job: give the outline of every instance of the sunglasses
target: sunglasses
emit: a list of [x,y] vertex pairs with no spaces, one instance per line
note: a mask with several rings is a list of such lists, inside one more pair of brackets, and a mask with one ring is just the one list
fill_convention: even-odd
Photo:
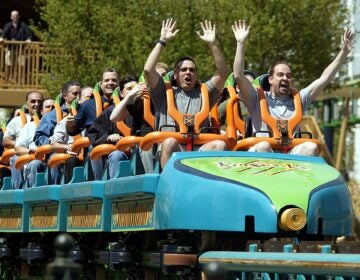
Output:
[[42,100],[30,100],[30,103],[34,104],[37,103],[42,103]]

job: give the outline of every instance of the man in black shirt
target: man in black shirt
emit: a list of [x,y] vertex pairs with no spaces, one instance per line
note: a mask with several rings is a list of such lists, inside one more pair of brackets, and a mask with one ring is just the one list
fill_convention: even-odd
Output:
[[[122,132],[120,132],[115,122],[112,122],[110,117],[116,105],[111,104],[94,120],[88,131],[88,136],[92,146],[108,143],[115,144],[124,136]],[[132,112],[124,120],[125,124],[131,128],[131,134],[134,135],[140,130],[144,130],[143,108],[138,101],[126,107]],[[145,88],[145,85],[139,86],[137,80],[137,76],[129,75],[122,78],[119,83],[120,91],[120,98],[126,98],[127,94],[131,94]],[[108,174],[110,179],[114,178],[117,174],[119,167],[119,161],[129,159],[125,152],[116,150],[109,154],[108,159]],[[101,161],[92,160],[93,171],[95,178],[99,180],[103,177],[104,171],[100,166],[105,166]],[[148,126],[147,131],[148,133],[149,128]]]
[[[28,26],[24,22],[20,21],[20,16],[18,11],[15,10],[11,12],[10,22],[6,23],[3,32],[0,36],[0,44],[5,40],[14,41],[22,41],[31,42],[32,36],[31,32]],[[17,60],[20,67],[25,67],[25,58],[23,52],[23,46],[19,45],[12,44],[6,49],[5,59],[5,63],[7,67],[6,76],[6,81],[8,81],[9,75],[16,72],[15,68],[11,68],[16,65],[15,63]]]

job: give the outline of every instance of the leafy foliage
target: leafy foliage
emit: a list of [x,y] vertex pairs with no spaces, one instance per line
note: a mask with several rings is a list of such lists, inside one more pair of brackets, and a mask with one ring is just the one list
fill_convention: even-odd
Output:
[[52,92],[57,92],[63,83],[70,79],[77,79],[85,85],[93,85],[101,78],[101,74],[105,68],[114,67],[118,69],[120,74],[139,74],[154,44],[155,40],[159,38],[162,20],[171,17],[175,18],[180,31],[174,40],[169,43],[160,60],[171,65],[181,56],[191,56],[197,61],[200,78],[205,79],[211,76],[215,69],[211,55],[206,45],[198,37],[195,31],[200,29],[199,22],[208,19],[216,24],[218,40],[227,60],[230,70],[232,66],[236,44],[231,28],[234,20],[245,19],[251,24],[251,33],[247,44],[246,55],[247,68],[251,69],[260,74],[266,72],[271,63],[278,57],[284,57],[291,63],[297,87],[303,87],[319,76],[336,54],[340,45],[340,36],[343,32],[347,11],[340,1],[326,0],[237,0],[229,2],[225,0],[102,0],[36,0],[43,21],[47,24],[47,28],[35,27],[36,35],[50,46],[58,48],[61,54],[48,61],[52,74],[42,82]]

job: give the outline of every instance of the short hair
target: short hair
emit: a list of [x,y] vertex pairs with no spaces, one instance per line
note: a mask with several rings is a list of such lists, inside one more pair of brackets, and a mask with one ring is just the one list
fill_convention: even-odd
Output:
[[276,59],[270,67],[268,72],[270,76],[272,76],[274,72],[274,68],[278,65],[280,64],[284,64],[288,66],[291,70],[290,64],[284,59],[278,59],[277,61]]
[[119,86],[121,92],[123,90],[126,83],[133,81],[137,82],[138,81],[138,77],[135,75],[128,75],[124,76],[121,80],[120,79]]
[[104,73],[111,72],[109,73],[113,72],[111,73],[116,73],[116,74],[119,79],[119,75],[116,69],[112,67],[108,67],[110,68],[106,68],[103,72],[102,76],[103,78]]
[[179,71],[183,62],[186,60],[192,61],[195,64],[195,68],[197,71],[197,67],[195,61],[190,57],[184,56],[186,57],[183,57],[176,61],[176,62],[174,66],[174,72]]
[[27,92],[26,96],[25,101],[28,101],[29,96],[33,93],[36,93],[41,95],[41,99],[43,99],[43,94],[37,91],[29,91],[31,92]]
[[77,86],[81,87],[81,86],[80,82],[79,82],[75,80],[71,80],[67,82],[63,85],[62,89],[61,93],[62,91],[62,94],[68,93],[67,92],[71,86],[75,86],[73,85]]

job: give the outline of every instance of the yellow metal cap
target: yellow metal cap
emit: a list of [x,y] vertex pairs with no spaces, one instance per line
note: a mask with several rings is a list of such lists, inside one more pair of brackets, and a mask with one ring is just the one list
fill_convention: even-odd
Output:
[[295,207],[293,208],[289,208],[283,211],[280,217],[279,222],[279,226],[282,230],[289,231],[297,231],[303,229],[306,224],[306,215],[304,211],[304,210]]

